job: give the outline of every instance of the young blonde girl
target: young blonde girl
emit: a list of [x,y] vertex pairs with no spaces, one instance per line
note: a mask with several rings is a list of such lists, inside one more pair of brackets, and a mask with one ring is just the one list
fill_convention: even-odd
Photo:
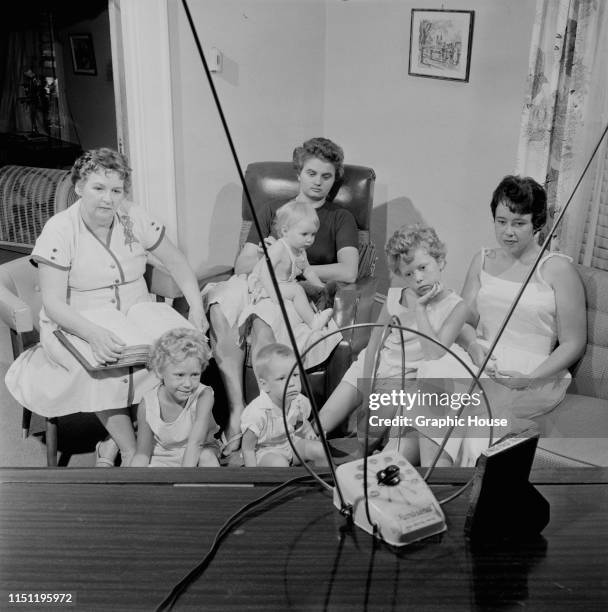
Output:
[[194,329],[179,328],[165,333],[158,339],[153,348],[149,366],[161,381],[156,387],[144,395],[138,409],[137,451],[131,463],[132,467],[189,467],[200,466],[213,467],[220,466],[217,457],[219,448],[214,436],[218,429],[212,414],[214,399],[212,388],[199,383],[201,374],[207,366],[212,354],[203,335]]

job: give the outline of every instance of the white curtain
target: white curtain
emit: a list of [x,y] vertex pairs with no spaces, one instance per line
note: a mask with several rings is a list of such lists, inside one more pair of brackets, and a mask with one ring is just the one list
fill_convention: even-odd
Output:
[[[540,182],[546,184],[550,214],[548,227],[569,198],[602,132],[607,119],[608,45],[608,3],[601,0],[537,0],[529,63],[528,84],[522,117],[517,164],[517,173],[531,176]],[[552,241],[552,249],[566,252],[578,261],[589,204],[589,194],[593,187],[594,172],[589,172],[574,198]]]

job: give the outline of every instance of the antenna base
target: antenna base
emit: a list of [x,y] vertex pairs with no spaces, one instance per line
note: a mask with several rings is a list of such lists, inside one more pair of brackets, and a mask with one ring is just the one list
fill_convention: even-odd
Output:
[[[360,459],[340,465],[336,471],[337,482],[342,492],[346,504],[352,506],[353,522],[363,530],[394,546],[403,546],[446,530],[445,515],[429,487],[413,466],[397,453],[387,451],[367,457],[367,471],[368,499],[370,523],[367,517],[363,474],[364,460]],[[394,476],[394,467],[399,468],[399,480],[394,484],[383,484],[397,479],[386,479],[387,470]],[[334,505],[341,511],[340,497],[334,488]]]

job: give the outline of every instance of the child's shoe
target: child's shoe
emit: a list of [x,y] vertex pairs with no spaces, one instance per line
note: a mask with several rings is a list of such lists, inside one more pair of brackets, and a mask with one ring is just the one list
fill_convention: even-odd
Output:
[[112,438],[109,438],[98,442],[95,447],[95,467],[114,467],[119,450],[119,449],[115,442]]

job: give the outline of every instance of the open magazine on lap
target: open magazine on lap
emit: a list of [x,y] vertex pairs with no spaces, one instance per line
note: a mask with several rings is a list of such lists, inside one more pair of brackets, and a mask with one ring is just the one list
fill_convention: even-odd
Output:
[[121,357],[115,362],[101,365],[94,357],[89,344],[81,338],[64,330],[59,329],[54,332],[60,342],[81,364],[87,371],[101,371],[116,368],[143,365],[147,363],[152,343],[165,332],[175,328],[182,327],[195,328],[192,324],[166,303],[160,302],[141,302],[133,305],[126,314],[115,309],[105,308],[80,311],[81,315],[93,322],[111,331],[123,340],[126,344],[122,351]]

